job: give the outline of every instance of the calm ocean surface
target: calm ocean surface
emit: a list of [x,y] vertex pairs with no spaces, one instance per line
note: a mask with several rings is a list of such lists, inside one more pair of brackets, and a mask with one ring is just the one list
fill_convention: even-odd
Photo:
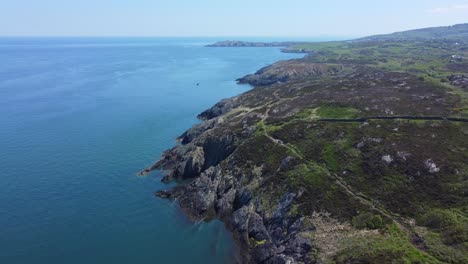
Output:
[[34,38],[0,38],[0,264],[71,263],[230,263],[234,253],[232,240],[220,222],[191,223],[172,202],[155,198],[153,193],[164,187],[157,172],[145,178],[135,176],[139,170],[153,163],[164,150],[174,145],[176,137],[197,122],[195,116],[221,99],[239,94],[250,87],[236,85],[233,80],[278,60],[303,56],[298,54],[283,54],[276,48],[203,48],[216,39],[150,39]]

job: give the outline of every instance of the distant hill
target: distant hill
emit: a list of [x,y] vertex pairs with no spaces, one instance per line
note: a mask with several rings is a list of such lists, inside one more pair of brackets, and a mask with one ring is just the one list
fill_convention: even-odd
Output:
[[459,40],[468,40],[468,23],[464,24],[460,24],[451,26],[440,27],[436,27],[420,29],[398,32],[390,34],[380,35],[371,36],[358,39],[355,41],[403,41],[426,40],[436,39]]
[[286,47],[303,43],[306,43],[304,42],[290,42],[292,41],[286,42],[256,42],[238,41],[234,41],[226,40],[228,41],[223,41],[217,42],[213,44],[208,45],[205,47]]

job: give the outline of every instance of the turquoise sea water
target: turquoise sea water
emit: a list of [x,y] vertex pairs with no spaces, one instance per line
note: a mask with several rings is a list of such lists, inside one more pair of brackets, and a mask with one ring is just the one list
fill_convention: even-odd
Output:
[[231,237],[220,222],[192,223],[179,210],[175,203],[153,197],[154,191],[164,188],[157,172],[145,178],[135,176],[139,170],[153,163],[164,150],[174,145],[176,137],[197,122],[196,115],[221,99],[246,91],[250,87],[235,85],[235,79],[278,60],[303,56],[298,54],[283,54],[276,48],[203,48],[216,39],[163,39],[17,38],[5,38],[0,41],[0,263],[210,263],[230,263],[235,251]]

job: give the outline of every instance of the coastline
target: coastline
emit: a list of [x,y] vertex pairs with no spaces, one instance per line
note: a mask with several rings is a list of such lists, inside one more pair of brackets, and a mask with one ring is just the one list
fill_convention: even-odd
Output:
[[[427,213],[426,204],[440,201],[445,198],[443,191],[433,192],[445,184],[459,184],[459,179],[455,176],[463,167],[453,168],[463,160],[463,149],[455,150],[459,155],[451,155],[451,145],[464,145],[466,134],[465,125],[468,115],[464,110],[464,76],[453,75],[437,80],[430,79],[434,67],[424,77],[414,74],[415,69],[403,70],[386,67],[389,44],[373,46],[369,43],[356,41],[337,43],[300,45],[294,48],[314,55],[274,63],[239,79],[238,83],[250,84],[253,88],[232,98],[222,100],[198,116],[201,121],[179,137],[179,144],[165,152],[158,162],[141,173],[147,173],[155,169],[168,171],[163,180],[185,179],[191,182],[168,190],[157,191],[156,195],[162,198],[177,200],[182,210],[193,219],[220,219],[232,233],[240,248],[242,263],[306,263],[361,260],[371,262],[380,256],[379,248],[372,248],[371,252],[359,247],[363,243],[385,243],[388,256],[395,254],[394,248],[405,246],[400,258],[418,262],[436,263],[447,256],[437,254],[438,247],[426,242],[425,223],[420,220]],[[400,64],[400,67],[411,67],[418,64]],[[462,198],[458,198],[457,206],[463,206]],[[395,181],[394,185],[386,186],[388,180]],[[380,57],[369,57],[377,51]],[[381,191],[380,186],[393,189]],[[430,181],[420,176],[428,174]],[[451,134],[450,139],[440,135]],[[451,66],[454,61],[444,61]],[[443,56],[450,57],[446,50]],[[394,43],[401,46],[408,44]]]
[[[236,79],[237,85],[249,85],[250,89],[232,97],[223,99],[210,108],[209,108],[196,116],[200,122],[188,129],[181,135],[176,138],[177,144],[172,148],[167,150],[162,154],[162,158],[152,165],[138,172],[137,176],[143,177],[148,175],[154,171],[159,170],[163,176],[161,181],[165,183],[173,182],[177,179],[183,179],[183,182],[179,183],[169,189],[162,190],[155,193],[155,196],[164,199],[168,199],[178,201],[183,194],[183,188],[190,182],[196,178],[190,177],[180,177],[172,175],[173,168],[165,168],[169,165],[164,164],[165,156],[170,155],[170,151],[176,148],[182,144],[187,144],[202,131],[213,128],[217,125],[210,121],[211,120],[226,112],[231,107],[220,109],[221,113],[216,111],[217,106],[226,102],[229,104],[238,97],[256,88],[256,83],[242,79],[254,74],[248,74],[243,77]],[[183,206],[179,203],[178,207],[182,213],[194,222],[218,220],[223,223],[227,231],[232,235],[235,246],[233,249],[234,259],[235,263],[250,263],[252,260],[251,253],[240,234],[233,225],[229,215],[216,213],[213,207],[201,215],[193,211],[190,206]],[[294,45],[303,42],[280,42],[269,45],[266,42],[256,46],[255,42],[236,42],[234,43],[248,43],[244,45],[206,45],[205,48],[230,48],[234,47],[277,48],[283,53],[289,53],[304,54],[303,57],[277,61],[264,67],[267,68],[283,61],[300,60],[310,54],[309,52],[292,50],[286,50],[288,46]],[[257,70],[258,73],[264,68]],[[217,113],[213,115],[213,110]],[[175,195],[178,191],[182,192]]]

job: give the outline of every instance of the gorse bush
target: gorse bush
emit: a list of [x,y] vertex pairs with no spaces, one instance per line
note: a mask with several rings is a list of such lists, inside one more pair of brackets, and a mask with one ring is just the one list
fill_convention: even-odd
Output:
[[374,214],[367,212],[368,213],[363,213],[358,215],[358,216],[353,217],[352,221],[353,227],[354,225],[357,229],[358,228],[379,229],[384,227],[384,222],[381,216],[376,214]]
[[431,228],[438,229],[453,225],[457,223],[457,218],[458,218],[457,214],[450,210],[445,210],[435,209],[426,213],[422,218],[422,223],[423,225]]
[[467,217],[463,215],[460,211],[451,209],[435,209],[428,212],[424,215],[421,220],[421,224],[425,226],[433,229],[441,233],[444,243],[448,245],[457,244],[468,242],[468,221]]

